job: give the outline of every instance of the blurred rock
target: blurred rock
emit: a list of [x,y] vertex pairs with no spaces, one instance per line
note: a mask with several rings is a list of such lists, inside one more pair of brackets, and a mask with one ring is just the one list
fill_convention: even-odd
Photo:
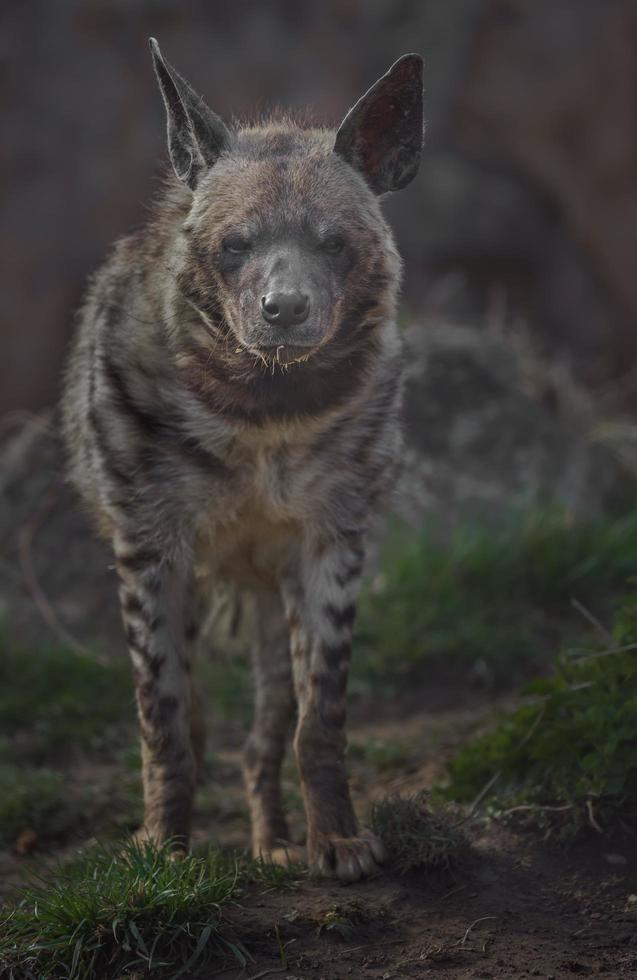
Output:
[[[574,517],[599,515],[622,507],[630,499],[632,480],[616,456],[607,447],[593,443],[587,430],[591,423],[590,410],[578,417],[576,410],[559,404],[562,393],[551,388],[551,365],[523,346],[496,334],[459,326],[425,324],[411,327],[408,333],[410,352],[410,377],[406,397],[407,449],[403,481],[396,500],[396,510],[402,518],[417,526],[425,522],[444,530],[466,519],[496,520],[508,509],[558,504]],[[555,385],[566,384],[556,370]]]
[[64,480],[64,461],[54,413],[44,413],[15,423],[0,444],[0,626],[23,646],[42,643],[94,647],[99,650],[125,649],[117,605],[117,583],[108,549],[95,537],[83,515],[78,498]]
[[[547,385],[537,391],[525,351],[501,337],[459,326],[424,324],[411,327],[408,334],[411,351],[406,410],[408,439],[403,480],[396,495],[396,515],[417,527],[424,522],[443,533],[460,520],[476,518],[497,521],[505,511],[516,506],[560,502],[574,517],[612,512],[632,490],[627,473],[610,452],[586,437],[586,419],[570,418]],[[125,652],[116,601],[116,582],[108,550],[92,535],[73,492],[64,484],[62,456],[53,412],[21,420],[8,420],[0,447],[0,617],[8,634],[23,645],[59,642],[88,647],[109,654]],[[227,602],[215,620],[213,637],[227,636],[233,607]],[[533,371],[542,374],[542,364],[533,363]]]
[[637,8],[633,0],[553,0],[548,4],[531,0],[489,0],[474,30],[466,69],[455,108],[454,127],[458,147],[492,168],[511,169],[535,189],[535,198],[553,217],[553,222],[570,242],[570,249],[554,249],[550,234],[545,235],[546,273],[539,278],[535,323],[550,337],[552,333],[578,354],[582,373],[596,380],[626,371],[626,356],[636,354],[637,282],[634,272],[634,257],[637,250],[637,127],[635,123]]

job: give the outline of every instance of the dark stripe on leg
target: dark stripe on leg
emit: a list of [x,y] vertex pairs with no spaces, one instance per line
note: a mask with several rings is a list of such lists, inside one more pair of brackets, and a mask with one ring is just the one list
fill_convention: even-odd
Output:
[[354,621],[356,616],[356,605],[351,603],[341,609],[330,603],[327,603],[324,608],[325,614],[335,628],[339,630],[352,627]]

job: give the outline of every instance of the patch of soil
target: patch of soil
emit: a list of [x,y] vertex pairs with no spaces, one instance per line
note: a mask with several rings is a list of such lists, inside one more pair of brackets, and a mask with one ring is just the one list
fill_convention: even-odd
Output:
[[[459,980],[595,977],[612,978],[637,977],[637,839],[607,839],[594,832],[567,848],[520,829],[495,823],[475,822],[466,825],[471,847],[468,857],[453,874],[415,873],[402,878],[388,871],[376,879],[347,886],[303,879],[277,891],[257,884],[246,889],[228,915],[234,931],[254,957],[244,973],[235,968],[214,975],[223,980],[276,976],[293,980],[355,980],[362,977],[389,980],[417,977]],[[384,718],[354,722],[350,727],[352,787],[359,814],[367,814],[371,801],[388,792],[416,792],[441,775],[446,761],[460,742],[487,725],[494,708],[508,704],[500,699],[399,718],[395,705],[388,705]],[[248,839],[248,818],[239,777],[241,730],[225,726],[211,732],[213,754],[199,799],[194,838],[195,845],[212,839],[230,847],[244,848]],[[14,892],[27,873],[73,854],[75,847],[27,855],[0,853],[0,893]],[[300,838],[303,832],[301,801],[293,765],[285,765],[284,789],[294,833]],[[374,742],[404,746],[400,762],[378,768],[364,751],[353,751]],[[91,782],[113,785],[112,767],[76,772],[84,785]]]
[[[563,978],[582,976],[616,978],[637,976],[637,904],[635,900],[637,847],[622,848],[620,856],[626,863],[619,866],[608,862],[609,844],[593,838],[565,851],[543,845],[541,841],[498,826],[477,828],[473,834],[474,853],[469,863],[452,877],[420,874],[400,879],[390,874],[374,880],[345,887],[307,881],[290,891],[252,892],[233,916],[237,930],[255,956],[253,975],[265,969],[282,969],[277,949],[280,941],[289,962],[280,975],[291,980],[336,980],[361,977],[382,980],[423,977],[471,980],[528,977]],[[350,927],[344,934],[320,926],[333,908]],[[237,977],[237,970],[222,974],[223,978]]]

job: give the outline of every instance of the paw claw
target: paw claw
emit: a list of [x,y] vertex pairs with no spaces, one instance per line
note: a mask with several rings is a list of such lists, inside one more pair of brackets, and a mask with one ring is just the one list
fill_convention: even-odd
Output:
[[313,870],[323,877],[335,877],[345,883],[356,881],[363,877],[374,875],[379,871],[379,866],[385,861],[385,851],[379,839],[369,831],[365,830],[355,837],[341,837],[326,835],[317,840],[312,848],[313,854],[310,863]]

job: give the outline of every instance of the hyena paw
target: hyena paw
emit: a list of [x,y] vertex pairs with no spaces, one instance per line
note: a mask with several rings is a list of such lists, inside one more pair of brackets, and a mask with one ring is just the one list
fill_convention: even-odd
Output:
[[254,851],[254,857],[268,863],[284,866],[299,863],[305,863],[306,859],[305,848],[287,841],[280,840],[268,847],[262,847]]
[[355,837],[342,837],[334,835],[322,835],[316,839],[310,851],[310,869],[324,877],[336,877],[343,882],[352,882],[377,873],[381,864],[386,860],[385,850],[381,842],[371,831],[363,830]]
[[144,826],[142,826],[130,836],[136,844],[142,846],[148,843],[155,845],[158,849],[166,845],[169,852],[169,858],[174,861],[182,860],[188,856],[188,842],[183,838],[168,839],[158,831],[153,831]]

